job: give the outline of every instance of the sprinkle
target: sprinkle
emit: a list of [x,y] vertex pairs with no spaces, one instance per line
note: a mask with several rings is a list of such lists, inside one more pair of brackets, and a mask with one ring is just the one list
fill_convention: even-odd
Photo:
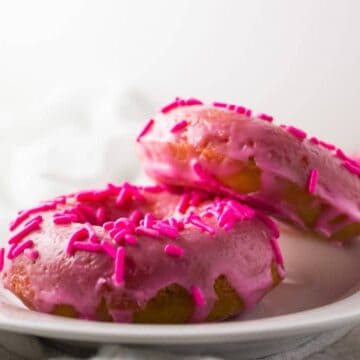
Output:
[[212,104],[214,107],[225,108],[228,106],[226,103],[220,102],[213,102]]
[[103,223],[105,219],[105,208],[103,207],[99,207],[96,211],[95,215],[97,222],[99,225]]
[[193,170],[200,179],[208,181],[212,181],[212,179],[210,179],[209,175],[205,173],[200,163],[196,161],[194,161],[192,165]]
[[150,119],[140,133],[137,138],[136,141],[139,142],[141,138],[142,137],[148,133],[153,126],[154,124],[154,120],[152,119]]
[[146,213],[148,214],[145,214],[144,221],[143,219],[144,223],[145,224],[143,224],[145,228],[152,228],[153,224],[155,223],[156,219],[154,215],[150,213]]
[[146,228],[142,226],[137,226],[135,230],[135,233],[139,235],[142,235],[155,238],[159,238],[161,237],[159,231],[155,229]]
[[168,237],[172,239],[176,239],[178,235],[178,229],[179,228],[168,225],[164,222],[158,222],[154,227],[155,229],[159,231],[160,234]]
[[232,105],[228,105],[228,110],[233,111],[236,109],[236,105],[230,104]]
[[336,146],[332,144],[319,140],[319,145],[329,150],[335,150],[336,148]]
[[356,162],[345,154],[341,149],[337,149],[336,152],[335,156],[341,159],[350,163],[356,164]]
[[257,117],[258,118],[269,122],[273,122],[273,117],[264,113],[260,113],[262,114],[258,114]]
[[108,232],[110,237],[113,238],[114,238],[119,231],[119,230],[118,228],[114,228],[112,229]]
[[125,267],[124,269],[125,261],[125,248],[121,246],[119,246],[116,251],[115,261],[114,268],[115,266],[114,274],[114,278],[113,278],[115,285],[119,286],[120,285],[124,282],[124,277]]
[[90,219],[92,221],[90,222],[95,222],[96,218],[96,211],[93,207],[83,204],[77,204],[73,210],[74,210],[81,213],[86,219]]
[[171,133],[175,133],[180,131],[182,130],[188,126],[188,122],[185,120],[183,120],[179,122],[172,127],[170,131]]
[[185,105],[188,106],[199,105],[203,105],[203,102],[197,99],[193,98],[189,98],[189,99],[185,101]]
[[235,221],[234,211],[230,208],[228,207],[223,211],[219,217],[218,221],[218,225],[223,228],[226,227],[226,230],[230,230],[233,226],[235,223],[234,219]]
[[193,191],[191,194],[190,205],[194,206],[198,206],[200,203],[208,199],[209,197],[209,195],[207,193],[199,191]]
[[161,111],[164,115],[165,114],[178,107],[180,106],[179,101],[176,100],[172,102],[162,108]]
[[202,291],[199,287],[193,286],[191,288],[191,293],[194,303],[196,306],[197,307],[203,307],[205,304],[205,299],[204,295]]
[[320,142],[316,137],[311,137],[310,139],[310,143],[311,142],[314,144],[318,145]]
[[318,170],[316,169],[312,169],[309,176],[307,186],[308,192],[311,194],[315,192],[317,184],[318,178]]
[[39,252],[36,250],[28,248],[27,247],[24,251],[24,255],[30,260],[33,262],[35,262],[39,257]]
[[255,215],[255,211],[251,208],[245,205],[239,203],[233,200],[228,200],[227,202],[227,206],[231,208],[234,212],[235,215],[238,220],[252,219]]
[[107,231],[109,231],[113,229],[114,227],[114,222],[110,221],[109,222],[105,222],[102,227]]
[[38,216],[26,224],[25,225],[23,229],[16,234],[11,237],[8,242],[10,244],[17,244],[21,242],[23,238],[32,232],[37,230],[40,229],[40,225],[42,221],[42,217]]
[[177,211],[183,214],[188,210],[190,201],[190,197],[188,193],[184,193],[181,197],[179,203],[177,207]]
[[305,132],[300,129],[297,128],[292,126],[288,126],[287,129],[288,133],[289,133],[300,140],[301,141],[305,139],[307,135]]
[[111,183],[108,183],[107,186],[107,188],[111,195],[118,195],[119,191],[121,190],[121,186],[117,186]]
[[170,256],[178,257],[182,257],[183,256],[185,251],[184,250],[183,248],[177,245],[173,244],[166,244],[164,248],[165,255],[166,254]]
[[162,192],[164,190],[164,186],[160,185],[155,185],[151,186],[145,186],[141,187],[142,190],[147,192],[154,193]]
[[352,163],[348,161],[345,161],[343,164],[344,167],[352,173],[358,176],[360,176],[360,166],[356,164]]
[[129,228],[129,227],[131,223],[128,218],[122,217],[116,220],[114,224],[115,228],[119,228],[121,229],[125,228]]
[[54,215],[53,219],[53,223],[57,225],[70,224],[70,223],[78,221],[78,217],[74,214],[66,214],[62,215]]
[[10,223],[10,231],[11,231],[15,230],[18,226],[30,216],[40,212],[52,210],[56,209],[57,205],[57,204],[54,200],[53,202],[49,202],[38,206],[28,210],[23,211],[19,214],[15,220]]
[[73,247],[75,242],[76,241],[83,240],[87,238],[88,236],[88,232],[86,228],[84,227],[82,227],[75,231],[71,236],[67,244],[66,248],[66,252],[68,255],[72,255],[74,251]]
[[13,244],[10,249],[7,255],[8,260],[9,259],[13,259],[20,255],[25,249],[30,248],[34,245],[33,241],[29,239],[25,242],[19,245],[17,244]]
[[103,241],[102,244],[101,244],[104,251],[113,258],[115,258],[116,254],[116,248],[108,242],[107,241]]
[[92,202],[104,200],[106,198],[110,195],[110,193],[109,189],[105,189],[103,190],[88,190],[82,191],[77,194],[76,195],[76,200],[82,202]]
[[252,114],[252,110],[250,109],[246,109],[245,113],[243,114],[246,116],[250,117]]
[[246,108],[242,106],[237,106],[236,108],[236,112],[240,114],[245,114],[246,110]]
[[200,217],[197,216],[193,214],[192,214],[188,217],[187,222],[197,227],[201,230],[205,232],[207,232],[211,235],[213,235],[216,233],[215,229],[201,220]]
[[73,250],[78,251],[97,252],[95,253],[102,252],[103,250],[103,248],[101,244],[92,243],[82,242],[74,242],[72,246]]
[[0,273],[3,270],[4,266],[4,264],[5,250],[6,249],[2,248],[0,250]]
[[130,214],[129,219],[135,226],[139,224],[140,221],[143,217],[142,213],[138,210],[135,210]]
[[135,245],[137,244],[137,240],[136,237],[130,234],[126,234],[124,238],[126,243],[130,245]]
[[124,228],[124,229],[119,230],[114,236],[113,238],[116,243],[121,243],[125,235],[129,233],[128,229]]
[[88,232],[88,234],[90,242],[94,243],[98,243],[99,241],[98,237],[91,224],[89,223],[85,223],[84,225],[86,229]]

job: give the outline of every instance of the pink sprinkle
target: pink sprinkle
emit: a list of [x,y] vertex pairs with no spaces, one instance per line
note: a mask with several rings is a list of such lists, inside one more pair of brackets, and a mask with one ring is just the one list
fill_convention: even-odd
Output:
[[99,241],[98,237],[91,224],[89,223],[85,223],[84,225],[86,229],[88,232],[88,234],[90,242],[94,243],[98,243]]
[[343,164],[344,167],[349,171],[354,174],[358,176],[360,176],[360,166],[356,164],[352,163],[348,161],[345,161]]
[[144,217],[143,216],[139,210],[135,210],[130,214],[129,219],[135,226],[139,224],[140,220]]
[[73,250],[78,251],[96,252],[96,253],[104,251],[103,250],[103,248],[101,244],[94,243],[80,242],[74,242],[72,248],[73,246]]
[[234,219],[234,211],[230,208],[226,208],[221,214],[219,218],[218,223],[220,227],[225,227],[226,225],[226,229],[229,230],[231,229],[235,222]]
[[259,114],[257,116],[258,118],[269,122],[273,122],[273,117],[264,113]]
[[33,249],[28,248],[24,250],[24,254],[27,258],[33,262],[35,262],[39,257],[39,253],[38,251]]
[[145,213],[144,222],[144,227],[147,228],[152,228],[152,227],[156,220],[153,214],[149,213],[147,213],[146,215]]
[[139,226],[135,228],[135,233],[139,235],[142,235],[155,238],[159,238],[161,237],[159,231],[154,229],[146,228],[142,226]]
[[105,252],[113,258],[117,257],[116,256],[116,248],[108,242],[107,241],[103,241],[102,243],[102,247]]
[[176,101],[174,101],[167,105],[162,108],[161,111],[164,115],[165,114],[178,107],[179,107],[179,102],[175,100]]
[[214,107],[225,108],[228,106],[226,103],[220,102],[213,102],[212,104]]
[[124,238],[127,233],[128,235],[128,229],[124,228],[124,229],[119,230],[114,236],[113,238],[116,243],[121,243]]
[[181,197],[179,203],[177,207],[177,210],[182,214],[183,214],[188,210],[190,202],[190,197],[188,193],[184,193]]
[[99,207],[96,211],[95,217],[96,215],[97,224],[99,224],[99,225],[103,223],[105,219],[105,208],[103,207]]
[[246,109],[245,113],[243,114],[246,116],[250,117],[252,114],[252,110],[250,109]]
[[336,146],[332,144],[319,140],[319,145],[329,150],[331,150],[331,151],[336,149]]
[[86,239],[88,236],[88,232],[86,228],[84,227],[82,227],[75,231],[71,236],[66,247],[66,252],[68,255],[72,255],[74,251],[74,249],[73,247],[75,242],[77,241]]
[[125,242],[130,245],[135,245],[137,244],[137,240],[136,237],[130,234],[126,234],[124,238]]
[[184,250],[183,248],[177,245],[173,244],[166,244],[164,248],[164,252],[168,255],[176,257],[181,257],[183,256],[185,251]]
[[150,119],[140,133],[137,138],[136,141],[139,142],[142,137],[148,133],[153,126],[155,122],[153,119]]
[[69,224],[78,221],[78,217],[74,214],[65,214],[63,215],[59,215],[55,216],[54,214],[53,223],[57,225]]
[[110,193],[109,189],[105,189],[103,190],[88,190],[82,191],[77,194],[76,195],[76,200],[81,202],[88,201],[86,202],[91,202],[100,201],[106,199],[110,194]]
[[314,144],[318,145],[320,142],[316,137],[311,137],[310,139],[310,143],[311,142]]
[[0,250],[0,273],[3,270],[4,266],[4,264],[5,250],[6,249],[2,248]]
[[95,222],[96,220],[96,210],[92,207],[87,205],[81,204],[77,204],[74,209],[75,210],[79,212],[85,216],[86,218],[91,220],[91,222]]
[[291,126],[290,125],[287,129],[288,133],[289,133],[300,140],[301,141],[305,139],[307,135],[306,132],[303,131],[295,127]]
[[236,105],[230,104],[232,105],[228,105],[228,110],[233,111],[236,109]]
[[199,191],[193,191],[191,194],[190,204],[194,206],[198,206],[201,203],[209,198],[209,196],[207,193]]
[[165,188],[161,185],[155,185],[151,186],[143,186],[141,189],[144,191],[152,193],[158,193],[163,191],[164,189]]
[[177,227],[173,227],[169,225],[165,225],[167,224],[164,222],[158,222],[154,228],[158,230],[160,234],[168,237],[172,239],[176,239],[178,235],[178,231]]
[[113,238],[114,238],[119,231],[119,228],[114,228],[112,229],[108,232],[110,237]]
[[107,231],[109,231],[113,229],[114,227],[114,222],[110,221],[109,222],[105,222],[102,227]]
[[107,187],[108,190],[111,195],[118,195],[119,191],[121,190],[121,186],[117,186],[111,183],[109,183],[108,182]]
[[26,236],[32,232],[37,230],[40,229],[40,225],[42,221],[42,217],[38,216],[26,224],[25,225],[23,229],[16,234],[11,237],[8,242],[10,244],[17,244],[21,242],[25,236]]
[[307,189],[308,187],[308,192],[312,194],[313,193],[315,192],[317,184],[318,178],[318,170],[316,169],[312,169],[309,176],[308,180],[308,184]]
[[130,222],[128,218],[122,217],[116,220],[114,224],[115,228],[121,228],[119,229],[128,228],[130,223]]
[[179,122],[172,127],[170,131],[171,133],[175,133],[180,131],[182,130],[188,126],[188,122],[185,120],[183,120]]
[[214,235],[216,232],[214,228],[204,222],[197,216],[193,214],[191,214],[188,219],[187,221],[193,225],[197,227],[201,230],[205,232],[207,232],[211,235]]
[[13,259],[15,258],[22,253],[23,253],[24,250],[28,248],[31,248],[34,244],[32,240],[27,240],[27,241],[19,245],[17,244],[13,244],[8,253],[7,256],[8,259]]
[[121,285],[124,281],[125,269],[125,248],[121,246],[119,246],[116,251],[115,261],[114,268],[115,266],[114,275],[114,282],[116,286],[117,286]]
[[236,108],[236,112],[240,114],[245,114],[246,110],[246,108],[242,106],[237,106]]
[[120,191],[119,194],[116,199],[116,205],[118,206],[122,206],[126,202],[130,195],[127,189],[128,188],[123,187]]
[[193,98],[189,98],[189,99],[185,101],[185,105],[188,106],[199,105],[203,105],[203,102],[197,99]]
[[341,149],[337,149],[336,152],[335,156],[341,159],[350,163],[356,164],[356,162],[345,154]]
[[191,288],[191,292],[193,300],[197,308],[198,307],[203,307],[205,304],[205,297],[203,293],[199,287],[193,286]]
[[40,212],[52,210],[56,209],[58,203],[54,202],[49,202],[44,204],[43,204],[28,210],[22,211],[13,222],[10,223],[10,231],[11,231],[15,230],[18,226],[30,216]]

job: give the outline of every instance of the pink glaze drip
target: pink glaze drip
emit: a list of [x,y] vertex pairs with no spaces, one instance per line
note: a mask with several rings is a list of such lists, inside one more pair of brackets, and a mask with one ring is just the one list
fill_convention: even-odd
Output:
[[115,266],[114,273],[114,284],[117,286],[121,285],[124,281],[125,269],[125,248],[121,246],[119,247],[118,247],[116,251],[115,261],[114,268]]
[[289,133],[301,141],[305,139],[307,135],[304,131],[293,126],[289,126],[286,128],[288,132]]
[[202,291],[199,287],[193,286],[191,288],[191,293],[195,306],[200,308],[204,306],[206,302],[205,299],[205,297]]
[[318,180],[318,170],[316,169],[312,169],[309,176],[308,181],[308,192],[312,194],[313,193],[315,192]]
[[154,120],[152,119],[151,118],[142,130],[138,136],[136,140],[138,143],[143,136],[144,136],[150,131],[154,124]]
[[10,244],[16,244],[20,243],[23,239],[25,237],[31,233],[35,231],[40,229],[40,224],[41,224],[43,220],[41,216],[37,216],[37,217],[31,220],[26,224],[25,224],[24,228],[10,238],[8,242]]
[[164,248],[164,253],[170,256],[177,257],[183,257],[185,252],[183,248],[177,245],[173,244],[166,244]]
[[12,231],[16,229],[21,223],[27,219],[32,215],[39,213],[56,209],[57,205],[57,202],[53,201],[54,202],[49,202],[38,206],[28,210],[22,211],[13,222],[10,223],[10,231]]
[[257,118],[270,122],[273,122],[273,117],[264,113],[261,113],[257,115]]
[[3,270],[4,266],[5,250],[6,249],[2,248],[0,250],[0,273]]
[[181,131],[187,127],[188,123],[186,120],[183,120],[177,123],[171,128],[170,132],[172,133],[176,133],[180,131]]

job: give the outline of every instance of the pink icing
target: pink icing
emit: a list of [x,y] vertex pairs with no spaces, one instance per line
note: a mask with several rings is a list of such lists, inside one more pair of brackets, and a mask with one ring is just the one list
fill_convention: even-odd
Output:
[[177,245],[173,244],[167,244],[166,246],[165,244],[164,250],[165,254],[175,257],[183,257],[185,252],[183,248]]
[[137,138],[137,142],[139,142],[141,138],[147,134],[153,126],[154,124],[154,120],[152,119],[151,118],[145,126],[140,133]]
[[197,307],[203,307],[205,304],[205,298],[203,293],[199,287],[193,286],[191,288],[191,292],[193,299],[194,302]]
[[115,266],[114,278],[114,282],[117,286],[121,285],[124,281],[125,269],[125,248],[121,246],[119,247],[118,247],[116,251],[115,262],[114,266]]
[[0,248],[0,273],[3,269],[4,265],[5,249],[4,248]]
[[170,131],[173,133],[176,133],[182,130],[187,127],[188,124],[186,120],[183,120],[179,122],[172,127]]

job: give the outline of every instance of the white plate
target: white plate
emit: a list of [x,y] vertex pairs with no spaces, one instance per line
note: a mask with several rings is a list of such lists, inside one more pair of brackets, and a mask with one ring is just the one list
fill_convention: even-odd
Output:
[[356,240],[343,247],[330,245],[284,227],[282,231],[281,244],[289,277],[264,299],[252,312],[237,319],[221,323],[190,325],[147,325],[102,323],[67,319],[38,313],[25,309],[4,290],[0,291],[0,328],[7,330],[59,339],[88,342],[102,342],[175,346],[182,346],[192,344],[206,344],[207,349],[220,343],[246,348],[247,354],[263,355],[290,348],[305,341],[311,335],[317,334],[346,325],[354,324],[360,321],[360,241]]

